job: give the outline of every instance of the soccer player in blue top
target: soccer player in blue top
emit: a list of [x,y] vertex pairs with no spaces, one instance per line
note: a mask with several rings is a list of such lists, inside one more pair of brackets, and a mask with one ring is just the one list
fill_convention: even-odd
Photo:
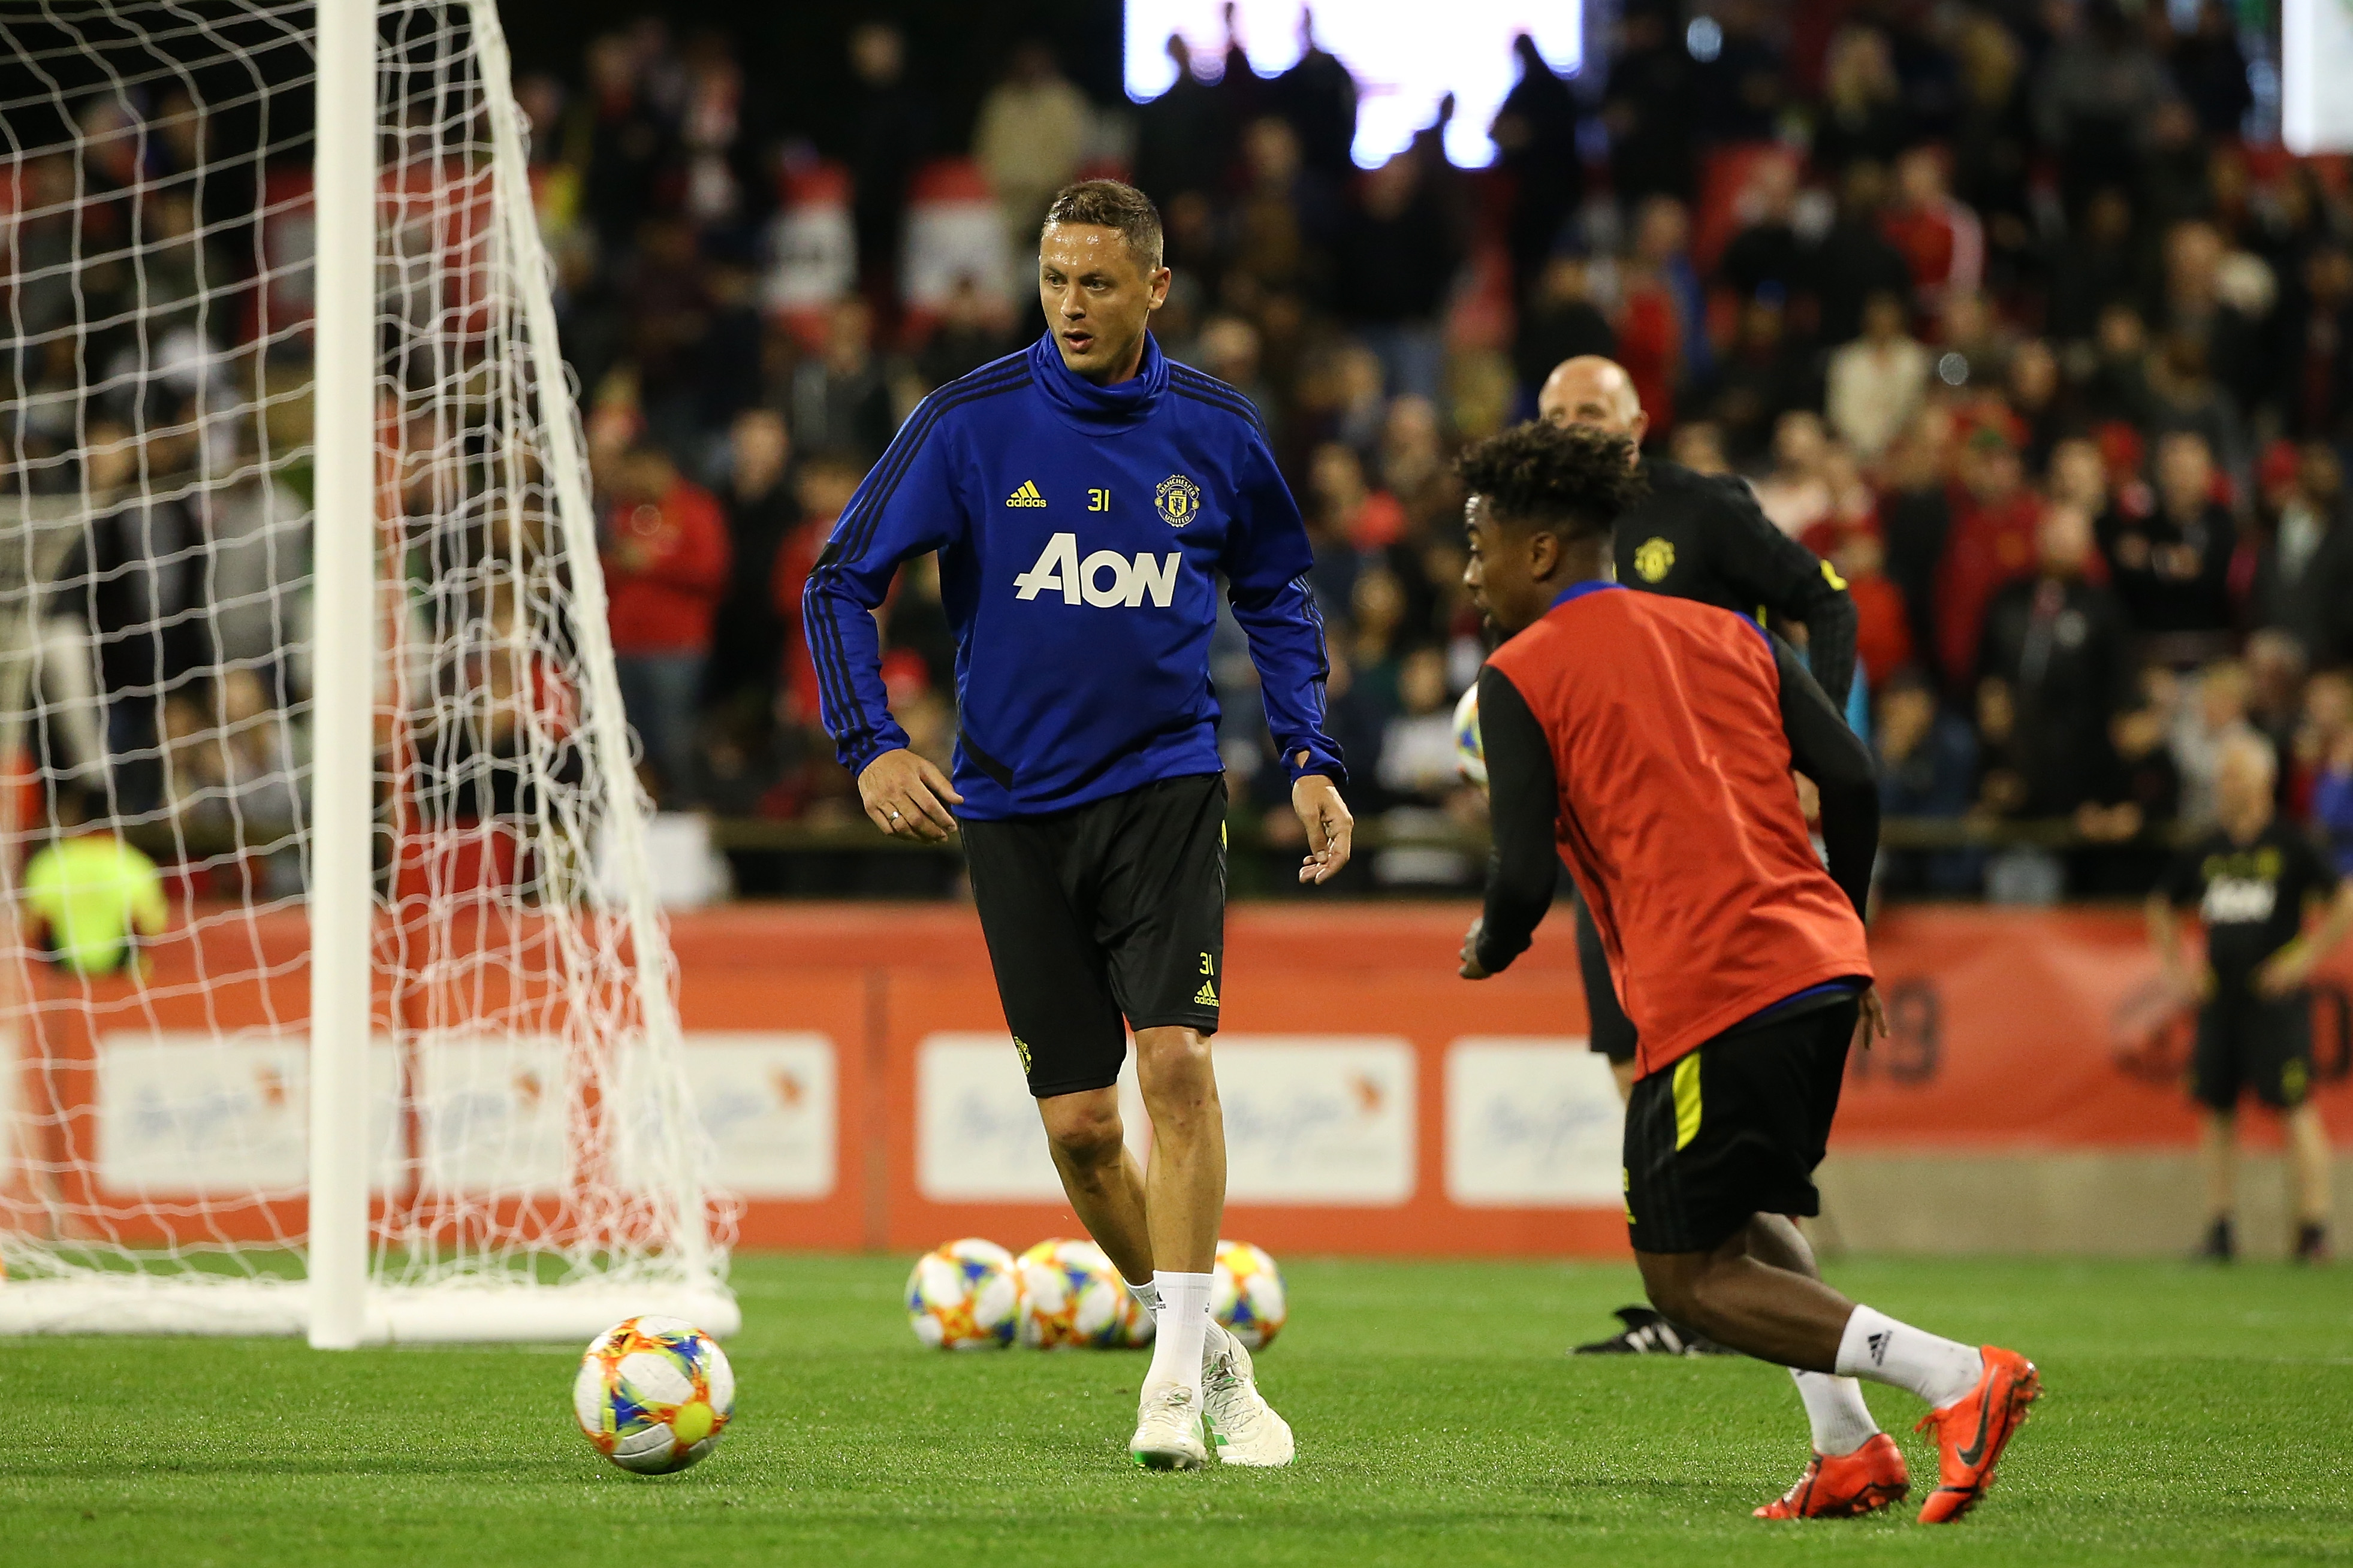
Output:
[[[1204,1425],[1224,1463],[1282,1466],[1294,1453],[1291,1430],[1257,1393],[1248,1352],[1209,1318],[1211,1274],[1224,1198],[1225,1136],[1210,1055],[1222,982],[1226,800],[1208,656],[1221,579],[1261,678],[1264,708],[1309,843],[1300,879],[1321,885],[1346,864],[1352,832],[1340,752],[1325,732],[1324,629],[1303,578],[1313,558],[1300,515],[1249,402],[1229,385],[1166,358],[1147,329],[1169,286],[1157,211],[1131,186],[1088,180],[1057,194],[1041,231],[1038,279],[1049,331],[1031,346],[940,388],[919,406],[844,512],[807,586],[803,606],[827,726],[872,819],[892,835],[934,842],[961,829],[976,901],[1008,1025],[1071,1205],[1157,1321],[1131,1455],[1147,1468],[1196,1468],[1207,1461]],[[934,550],[956,646],[960,737],[952,780],[913,752],[885,704],[874,612],[902,560]],[[1124,1151],[1116,1086],[1130,1027],[1155,1139],[1148,1173]]]

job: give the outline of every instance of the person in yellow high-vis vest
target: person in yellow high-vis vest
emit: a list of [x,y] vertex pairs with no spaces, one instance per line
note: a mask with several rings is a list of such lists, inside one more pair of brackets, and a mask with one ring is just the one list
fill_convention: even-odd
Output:
[[159,871],[152,859],[101,824],[85,826],[86,809],[79,795],[60,790],[56,809],[60,837],[32,858],[23,879],[24,912],[42,929],[41,945],[61,970],[85,978],[139,972],[138,940],[160,935],[166,922],[167,910]]

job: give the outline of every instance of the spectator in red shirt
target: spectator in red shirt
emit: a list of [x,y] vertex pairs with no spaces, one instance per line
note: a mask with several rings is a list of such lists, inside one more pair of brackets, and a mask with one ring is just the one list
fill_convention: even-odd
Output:
[[1936,577],[1936,654],[1947,685],[1957,694],[1966,691],[1976,663],[1987,607],[2001,586],[2033,571],[2041,503],[2024,482],[2022,464],[2010,434],[1996,424],[1981,425],[1969,437],[1959,464],[1960,484],[1951,499],[1953,521]]
[[1642,205],[1635,224],[1636,241],[1626,268],[1620,318],[1616,324],[1621,360],[1650,418],[1649,430],[1653,440],[1671,435],[1675,416],[1675,395],[1688,380],[1711,369],[1703,310],[1687,249],[1690,220],[1683,204],[1668,196],[1654,196]]
[[1328,442],[1316,448],[1312,458],[1309,489],[1318,521],[1357,553],[1373,553],[1392,546],[1409,531],[1409,521],[1402,503],[1388,490],[1370,486],[1362,462],[1353,449],[1339,442]]
[[1982,226],[1973,210],[1948,194],[1944,153],[1936,148],[1922,145],[1904,154],[1897,165],[1898,201],[1882,218],[1883,232],[1907,261],[1919,302],[1931,312],[1936,311],[1949,294],[1975,292],[1984,276],[1984,240]]
[[1884,547],[1874,526],[1844,529],[1829,559],[1845,581],[1857,615],[1856,658],[1873,691],[1884,688],[1894,673],[1913,663],[1915,649],[1904,598],[1898,587],[1883,574]]
[[795,727],[815,726],[818,720],[818,685],[802,620],[802,593],[811,570],[864,475],[855,458],[840,453],[822,453],[807,460],[798,478],[796,492],[803,521],[788,533],[775,555],[770,582],[771,601],[786,629],[780,718]]
[[720,505],[711,493],[683,479],[666,452],[640,445],[624,458],[604,526],[603,559],[617,669],[626,710],[642,740],[664,804],[675,806],[689,797],[693,787],[692,752],[702,683],[712,644],[714,613],[725,588],[732,552]]

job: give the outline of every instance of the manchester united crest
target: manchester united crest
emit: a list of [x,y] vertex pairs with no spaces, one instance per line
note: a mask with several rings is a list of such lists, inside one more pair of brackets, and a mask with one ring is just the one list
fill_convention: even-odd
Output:
[[1653,537],[1639,546],[1634,554],[1634,565],[1639,574],[1648,583],[1657,584],[1668,574],[1674,563],[1675,552],[1672,542],[1662,537]]
[[1156,488],[1155,503],[1159,514],[1172,528],[1181,529],[1196,519],[1199,510],[1201,490],[1194,481],[1181,475],[1172,475]]

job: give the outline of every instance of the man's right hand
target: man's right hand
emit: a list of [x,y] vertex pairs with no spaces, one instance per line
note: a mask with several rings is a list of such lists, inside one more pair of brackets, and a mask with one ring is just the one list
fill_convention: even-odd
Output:
[[858,784],[866,814],[880,828],[894,837],[923,842],[941,842],[956,831],[956,823],[948,806],[964,803],[946,776],[932,763],[903,748],[878,754],[859,774]]

